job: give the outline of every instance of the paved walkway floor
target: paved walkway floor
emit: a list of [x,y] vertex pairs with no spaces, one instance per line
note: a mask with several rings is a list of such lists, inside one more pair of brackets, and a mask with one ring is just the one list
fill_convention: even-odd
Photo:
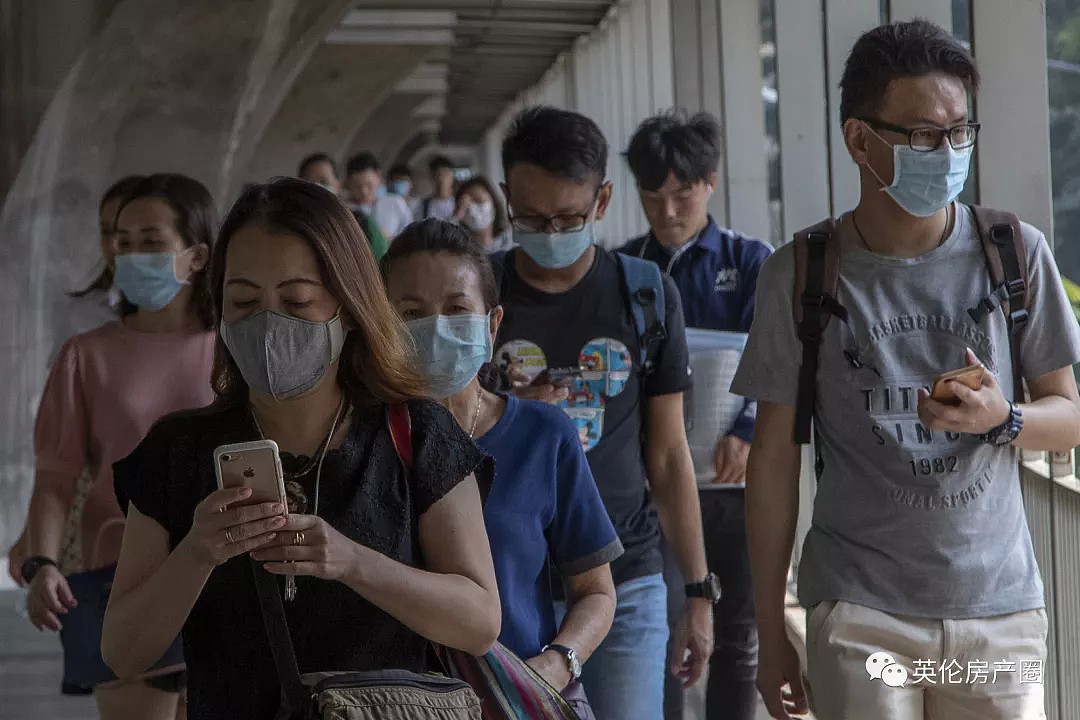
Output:
[[25,617],[25,594],[21,591],[3,589],[0,593],[0,720],[94,720],[97,716],[95,704],[90,696],[63,696],[59,692],[62,670],[59,637],[53,632],[37,632]]
[[[62,669],[59,639],[55,633],[36,631],[24,617],[25,593],[17,590],[0,590],[0,720],[96,720],[97,715],[93,700],[88,696],[64,696],[59,693]],[[705,720],[702,708],[702,692],[694,692],[702,686],[690,690],[684,720]],[[770,720],[762,705],[757,720]]]

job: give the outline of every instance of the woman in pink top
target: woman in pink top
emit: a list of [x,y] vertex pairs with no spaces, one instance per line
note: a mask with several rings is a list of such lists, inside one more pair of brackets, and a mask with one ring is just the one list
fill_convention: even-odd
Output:
[[[208,190],[198,182],[180,175],[161,174],[148,177],[121,205],[116,220],[116,284],[123,294],[122,319],[73,338],[63,347],[51,371],[41,401],[35,431],[37,489],[27,523],[31,554],[24,573],[30,583],[28,606],[31,622],[39,629],[61,630],[61,620],[77,604],[70,585],[55,566],[66,516],[80,474],[86,467],[94,480],[83,511],[82,533],[83,569],[89,571],[117,564],[125,519],[114,496],[112,464],[131,453],[158,419],[172,412],[209,405],[214,398],[210,383],[217,320],[206,273],[215,227],[214,205]],[[152,679],[94,684],[94,693],[102,718],[173,718],[178,714],[178,665],[174,664]],[[77,650],[65,645],[65,654]]]

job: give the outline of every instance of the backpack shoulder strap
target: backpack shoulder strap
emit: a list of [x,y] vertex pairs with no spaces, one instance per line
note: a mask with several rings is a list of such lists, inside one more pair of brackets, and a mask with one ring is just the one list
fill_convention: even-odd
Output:
[[822,337],[832,315],[844,311],[837,300],[840,264],[839,245],[835,220],[830,219],[794,234],[795,261],[793,297],[793,315],[798,335],[803,347],[796,400],[794,437],[796,444],[810,443],[812,421],[816,404],[816,381]]
[[616,252],[616,256],[629,301],[638,341],[641,366],[646,374],[653,371],[660,341],[666,338],[666,304],[663,286],[663,278],[659,267],[653,262]]
[[407,472],[411,472],[414,462],[411,426],[411,418],[407,405],[403,403],[395,403],[387,406],[386,414],[387,424],[396,454]]
[[994,291],[974,308],[968,310],[969,316],[977,323],[1000,307],[1006,319],[1008,327],[1015,397],[1020,397],[1022,393],[1022,374],[1018,334],[1028,323],[1029,290],[1027,260],[1020,221],[1016,214],[977,206],[971,206]]

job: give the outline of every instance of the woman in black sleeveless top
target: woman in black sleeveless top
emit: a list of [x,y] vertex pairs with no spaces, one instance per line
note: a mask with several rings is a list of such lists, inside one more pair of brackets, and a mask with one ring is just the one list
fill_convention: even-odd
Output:
[[[424,399],[424,381],[414,370],[404,329],[386,298],[368,244],[347,209],[327,191],[303,181],[281,180],[248,189],[232,210],[221,231],[211,269],[223,317],[214,382],[219,401],[211,407],[161,420],[132,455],[115,465],[116,493],[129,518],[105,627],[103,655],[120,677],[137,673],[156,660],[181,628],[189,674],[189,718],[271,718],[279,705],[279,685],[264,629],[249,557],[284,579],[280,584],[300,672],[391,669],[424,670],[429,640],[480,655],[499,636],[501,612],[474,472],[487,462],[444,408]],[[240,489],[217,490],[213,453],[218,446],[262,438],[278,442],[286,481],[289,513],[272,504],[239,507]],[[405,402],[412,422],[414,466],[407,475],[398,459],[386,425],[386,406]]]

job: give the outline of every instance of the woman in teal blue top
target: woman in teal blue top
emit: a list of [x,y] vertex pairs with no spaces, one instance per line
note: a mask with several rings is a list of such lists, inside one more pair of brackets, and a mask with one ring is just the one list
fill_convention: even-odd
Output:
[[[502,318],[494,275],[485,254],[460,227],[431,219],[409,225],[395,240],[381,266],[390,299],[411,329],[432,396],[446,403],[462,427],[494,460],[495,474],[488,489],[484,512],[503,610],[501,642],[529,663],[556,688],[562,690],[574,681],[582,665],[607,634],[614,613],[615,593],[608,564],[623,550],[601,500],[573,423],[559,408],[485,390],[478,375],[489,372],[492,343]],[[557,626],[551,579],[555,571],[566,587],[567,613],[561,627]]]

